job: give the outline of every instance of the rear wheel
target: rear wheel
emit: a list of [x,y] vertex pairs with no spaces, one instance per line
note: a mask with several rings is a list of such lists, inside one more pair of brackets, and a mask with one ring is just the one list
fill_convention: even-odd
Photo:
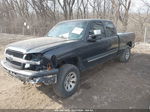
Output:
[[77,90],[79,84],[80,74],[80,73],[77,67],[73,65],[69,64],[67,64],[63,65],[60,69],[60,71],[58,77],[57,83],[54,85],[53,86],[54,91],[56,94],[57,95],[60,97],[65,98],[70,96],[74,94]]
[[131,49],[129,48],[125,48],[127,49],[123,50],[122,54],[119,56],[119,61],[122,62],[128,62],[130,58],[131,54]]

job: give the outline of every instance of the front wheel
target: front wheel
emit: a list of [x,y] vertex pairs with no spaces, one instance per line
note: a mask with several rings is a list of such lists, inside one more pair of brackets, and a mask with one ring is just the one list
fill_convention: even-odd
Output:
[[60,71],[58,75],[58,79],[56,84],[54,86],[53,84],[53,89],[57,96],[58,95],[60,97],[65,98],[70,96],[74,94],[77,90],[79,83],[80,78],[80,74],[79,69],[75,66],[70,64],[67,64],[63,65],[60,69]]
[[131,54],[131,49],[129,48],[125,48],[127,49],[123,50],[122,54],[119,56],[119,61],[122,62],[128,62],[130,58]]

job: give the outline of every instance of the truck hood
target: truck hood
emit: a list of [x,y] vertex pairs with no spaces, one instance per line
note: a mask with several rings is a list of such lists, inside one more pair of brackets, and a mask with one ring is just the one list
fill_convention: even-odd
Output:
[[64,44],[73,42],[76,40],[70,40],[58,38],[42,37],[41,38],[37,38],[26,40],[13,43],[7,46],[7,49],[13,49],[11,50],[19,51],[25,53],[32,53],[43,52],[49,49],[52,49],[56,47],[57,45],[57,47]]

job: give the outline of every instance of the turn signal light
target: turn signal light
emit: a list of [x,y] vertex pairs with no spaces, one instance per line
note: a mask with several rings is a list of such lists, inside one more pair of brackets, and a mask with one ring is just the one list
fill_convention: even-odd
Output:
[[51,70],[52,69],[50,64],[47,65],[47,70]]

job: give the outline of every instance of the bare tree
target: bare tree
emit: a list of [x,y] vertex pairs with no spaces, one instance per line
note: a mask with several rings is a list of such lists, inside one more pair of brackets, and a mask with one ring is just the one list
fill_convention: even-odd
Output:
[[92,0],[94,1],[89,1],[90,6],[92,7],[93,17],[95,17],[95,13],[97,18],[102,18],[102,0]]
[[123,27],[122,31],[125,32],[126,32],[128,23],[129,16],[129,12],[131,5],[131,0],[119,0],[120,8],[119,15],[119,19],[121,22],[123,26]]
[[149,24],[148,24],[150,21],[149,17],[150,19],[150,4],[149,6],[150,2],[147,2],[143,0],[141,1],[144,3],[142,9],[141,7],[138,11],[137,9],[137,13],[133,14],[130,14],[130,18],[135,25],[136,27],[135,26],[135,31],[133,32],[136,32],[137,36],[137,41],[143,41],[145,32],[145,28],[148,26],[149,28]]
[[76,8],[77,12],[76,10],[77,15],[77,19],[79,19],[82,14],[81,4],[82,0],[77,0],[76,3]]
[[116,0],[111,0],[112,8],[112,14],[114,22],[114,23],[116,26],[117,27],[119,19],[119,17],[120,11],[119,13],[120,9],[120,3]]
[[73,16],[73,7],[75,3],[75,0],[61,0],[63,1],[59,0],[58,1],[58,2],[60,6],[63,11],[64,18],[67,19],[71,19]]
[[150,2],[147,0],[141,0],[144,4],[145,6],[150,7]]
[[88,10],[89,0],[81,0],[81,4],[82,14],[82,18],[87,18],[88,16]]
[[[11,30],[16,31],[16,33],[21,32],[19,28],[23,26],[23,22],[26,21],[29,26],[30,24],[31,32],[36,32],[33,34],[40,33],[38,34],[43,34],[48,31],[48,29],[58,22],[64,19],[66,20],[71,19],[78,18],[95,18],[110,19],[114,21],[115,25],[119,27],[122,26],[122,31],[126,32],[129,21],[130,10],[131,6],[131,1],[133,0],[0,0],[0,17],[1,21],[0,22],[1,28],[7,27],[8,31]],[[148,21],[144,19],[150,17],[148,12],[148,16],[144,16],[144,18],[142,13],[139,13],[135,16],[131,18],[142,27],[144,21]],[[150,7],[150,3],[146,0],[142,0],[145,4],[145,6]],[[120,22],[123,24],[118,24]]]

